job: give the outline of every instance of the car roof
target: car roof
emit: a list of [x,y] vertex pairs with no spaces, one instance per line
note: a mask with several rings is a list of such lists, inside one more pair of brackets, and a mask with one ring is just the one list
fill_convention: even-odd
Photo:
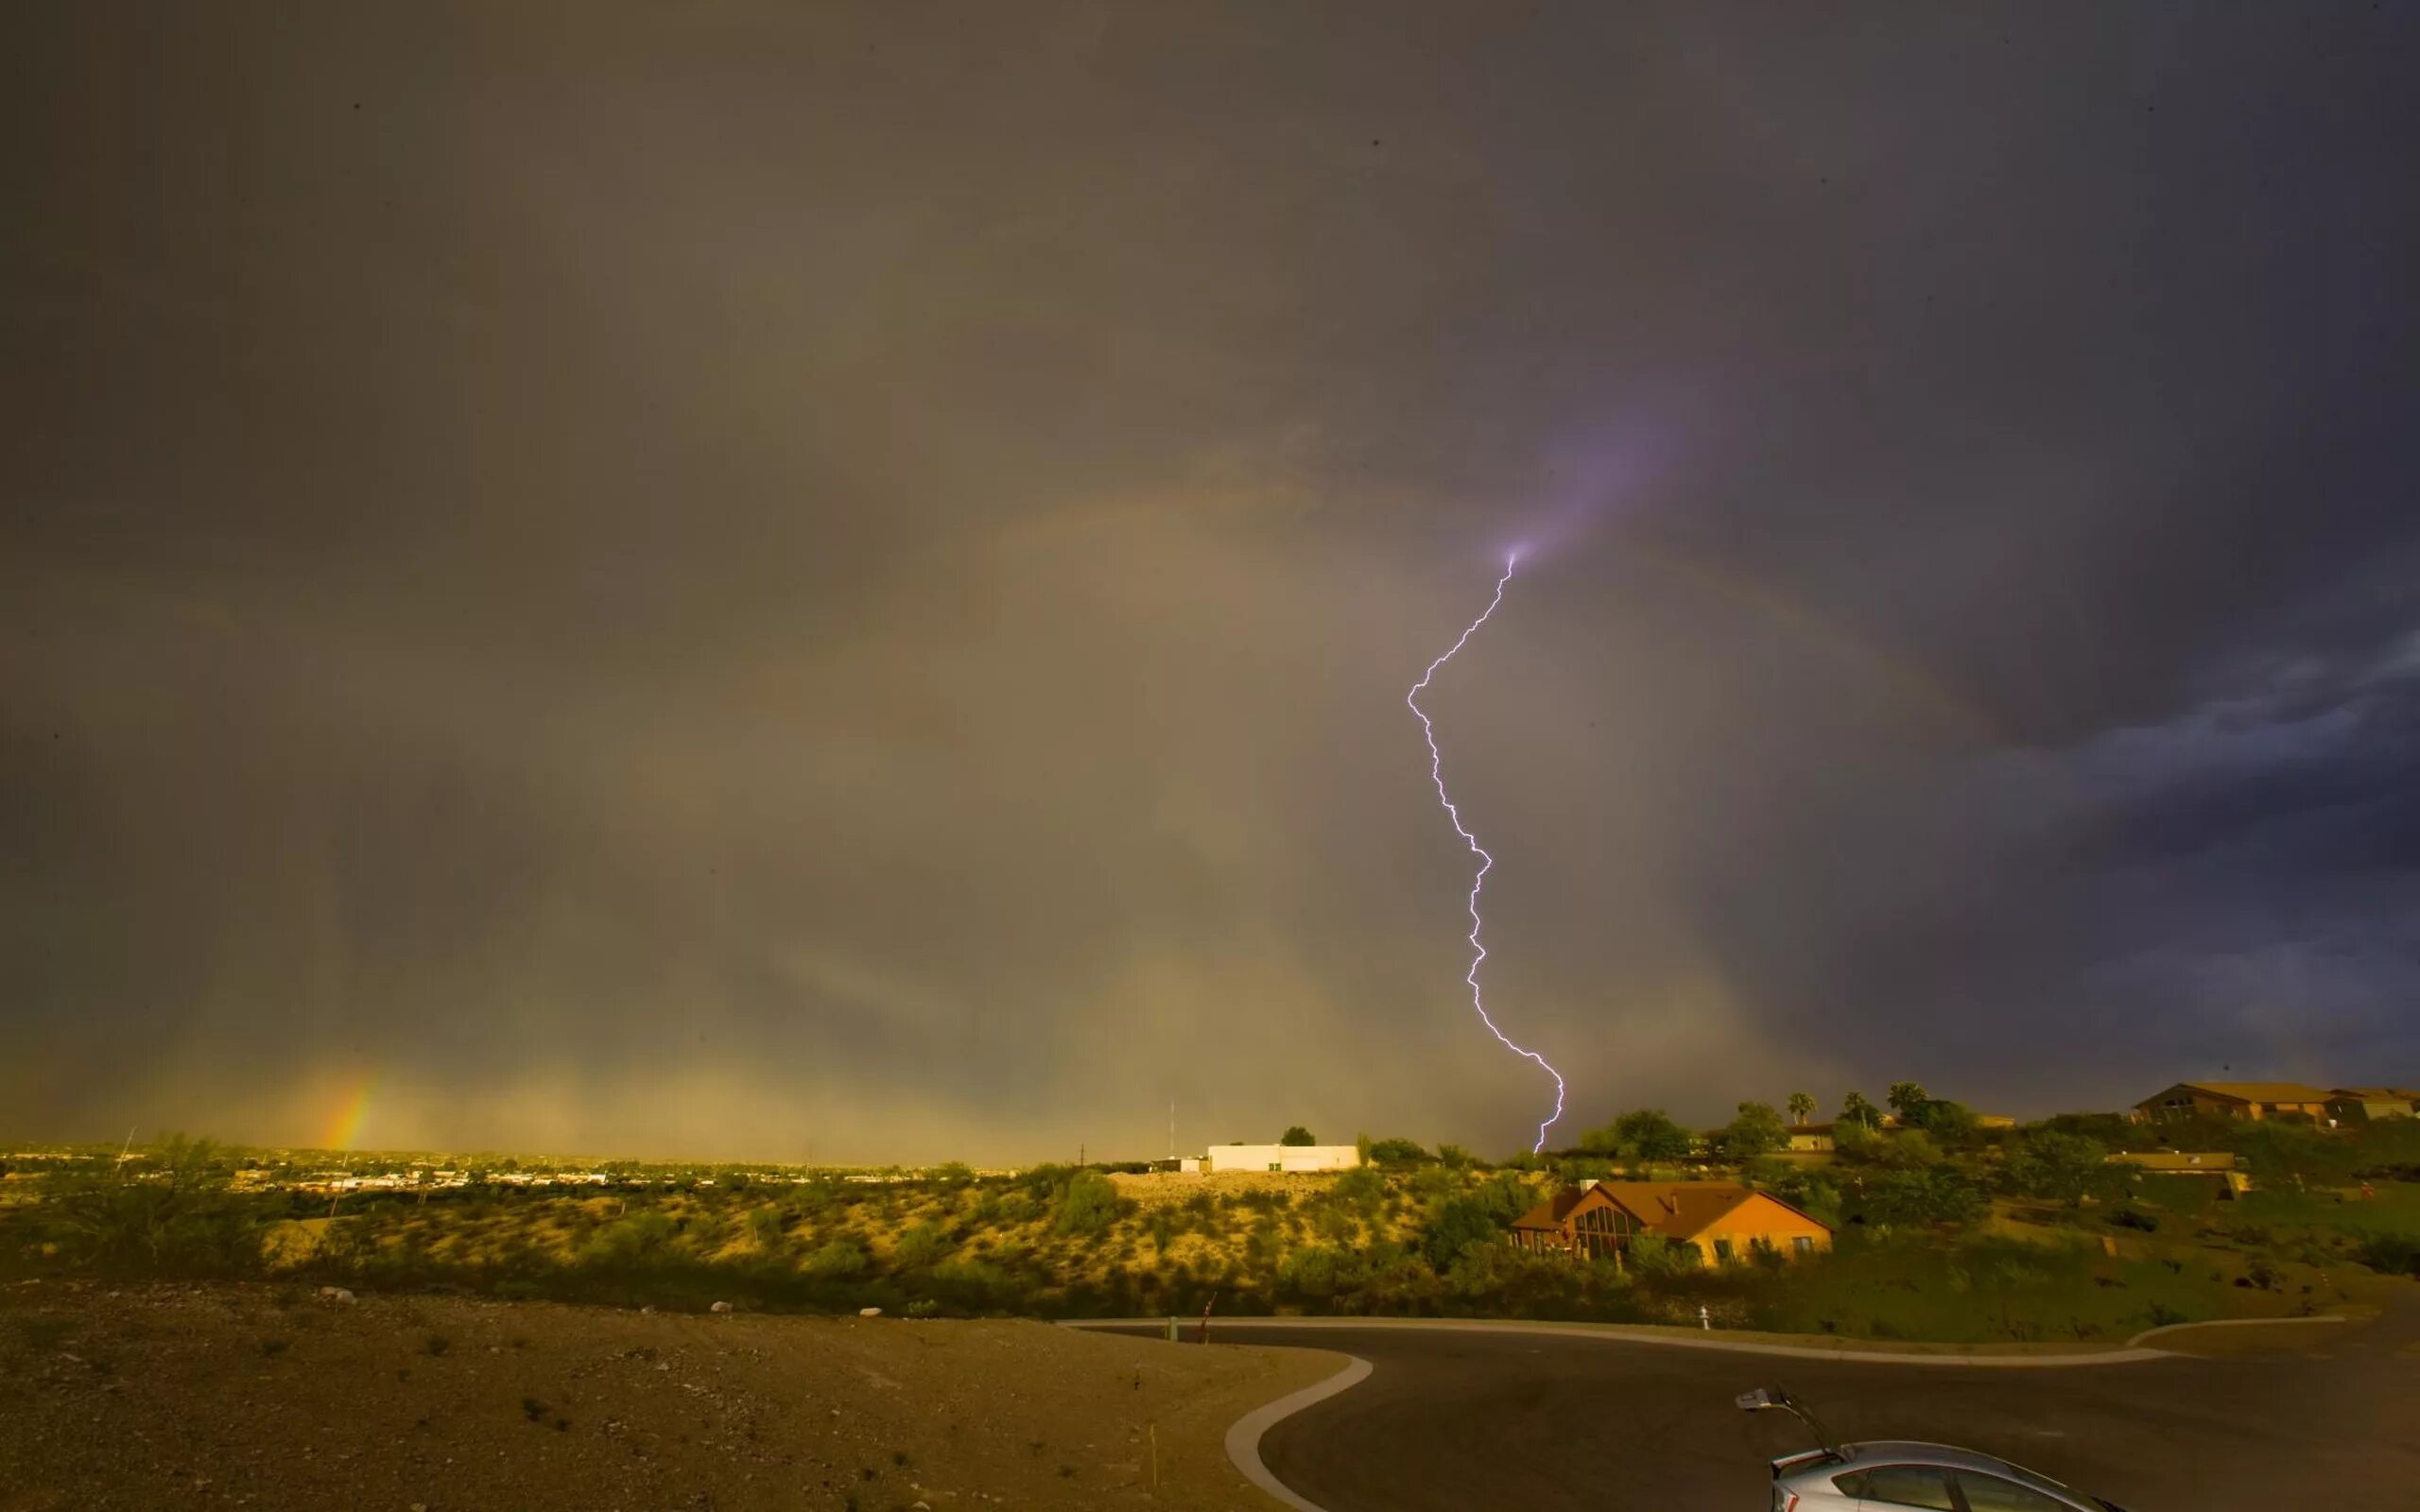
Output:
[[2072,1488],[2053,1479],[1982,1452],[1926,1441],[1886,1440],[1842,1444],[1838,1458],[1790,1468],[1789,1473],[1838,1474],[1854,1468],[1880,1464],[1917,1464],[1988,1472],[2072,1496]]

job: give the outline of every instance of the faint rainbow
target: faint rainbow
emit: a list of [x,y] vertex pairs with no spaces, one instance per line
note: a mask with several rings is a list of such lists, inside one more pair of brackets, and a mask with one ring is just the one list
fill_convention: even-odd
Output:
[[343,1096],[327,1127],[322,1147],[335,1150],[350,1150],[357,1138],[370,1108],[375,1085],[374,1076],[365,1074]]
[[1623,550],[1708,595],[1747,610],[1865,670],[1903,705],[1923,711],[1936,727],[1984,745],[2005,744],[2008,738],[2003,723],[1984,702],[1960,691],[1916,659],[1879,644],[1852,627],[1763,584],[1662,545],[1633,539]]

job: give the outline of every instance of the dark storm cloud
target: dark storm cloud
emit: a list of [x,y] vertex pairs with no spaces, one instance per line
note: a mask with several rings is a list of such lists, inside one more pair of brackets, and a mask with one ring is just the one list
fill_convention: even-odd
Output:
[[367,1079],[370,1139],[889,1157],[1151,1148],[1175,1100],[1188,1143],[1310,1123],[1509,1143],[1543,1089],[1478,1034],[1459,996],[1462,859],[1432,801],[1403,689],[1480,605],[1498,552],[1532,545],[1504,610],[1431,700],[1459,795],[1491,846],[1492,1001],[1571,1075],[1582,1121],[1642,1099],[1709,1116],[1737,1098],[1914,1075],[2017,1108],[2126,1097],[2188,1071],[2365,1077],[2415,1058],[2415,510],[2411,22],[2366,8],[1875,10],[1856,24],[1790,8],[1267,8],[1190,14],[1072,6],[836,9],[47,10],[16,24],[6,183],[23,231],[0,246],[9,429],[0,554],[0,892],[8,996],[0,1131],[92,1133],[139,1121],[302,1139]]

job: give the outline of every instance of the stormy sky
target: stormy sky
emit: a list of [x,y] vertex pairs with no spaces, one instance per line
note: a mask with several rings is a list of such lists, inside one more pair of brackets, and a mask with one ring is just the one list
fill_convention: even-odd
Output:
[[59,5],[8,19],[0,305],[0,1138],[101,1138],[177,1126],[234,1139],[860,1160],[1144,1156],[1186,1146],[1310,1127],[1520,1148],[1552,1088],[1484,1036],[1461,988],[1469,860],[1435,803],[1406,689],[1483,605],[1507,550],[1528,551],[1496,616],[1426,696],[1464,816],[1489,846],[1490,1005],[1570,1078],[1573,1129],[1642,1103],[1713,1121],[1738,1102],[1915,1079],[1996,1112],[2125,1104],[2182,1076],[2420,1079],[2420,249],[2414,12],[2377,6]]

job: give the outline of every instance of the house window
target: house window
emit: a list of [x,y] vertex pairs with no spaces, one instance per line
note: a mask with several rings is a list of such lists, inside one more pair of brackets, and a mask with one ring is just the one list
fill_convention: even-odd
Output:
[[1813,1252],[1814,1243],[1811,1237],[1803,1235],[1793,1237],[1791,1242],[1793,1254],[1799,1257],[1806,1257]]

